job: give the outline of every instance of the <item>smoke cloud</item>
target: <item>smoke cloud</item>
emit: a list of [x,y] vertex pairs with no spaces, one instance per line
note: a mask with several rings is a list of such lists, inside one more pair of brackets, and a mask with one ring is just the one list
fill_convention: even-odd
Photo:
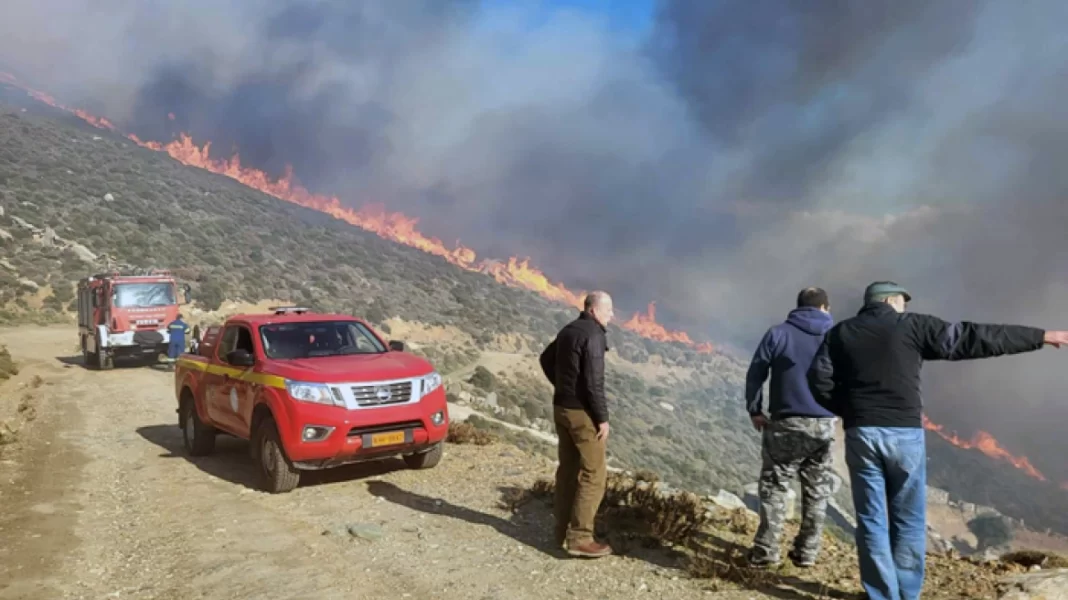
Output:
[[[914,292],[913,309],[950,318],[1067,328],[1068,248],[1063,233],[1068,222],[1068,103],[1067,3],[1052,0],[1017,3],[963,0],[866,4],[826,0],[661,0],[646,27],[620,28],[601,13],[567,8],[520,8],[471,0],[413,0],[365,3],[336,0],[135,2],[131,0],[10,0],[0,23],[0,64],[69,103],[106,116],[144,139],[166,140],[185,130],[224,156],[238,149],[245,163],[279,174],[288,163],[305,185],[357,204],[373,201],[419,217],[423,231],[446,240],[458,240],[488,256],[528,255],[552,277],[576,288],[612,289],[619,304],[638,307],[655,298],[661,320],[748,347],[789,309],[798,288],[815,284],[828,288],[839,320],[856,312],[862,287],[874,279],[894,278]],[[986,428],[1054,479],[1068,480],[1068,441],[1057,424],[1068,414],[1061,376],[1068,354],[1044,353],[926,368],[926,397],[931,418],[968,432]]]

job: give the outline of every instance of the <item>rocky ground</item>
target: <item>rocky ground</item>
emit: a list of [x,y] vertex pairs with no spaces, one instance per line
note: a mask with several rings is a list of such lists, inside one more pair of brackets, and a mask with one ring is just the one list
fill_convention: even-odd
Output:
[[[76,335],[71,326],[2,329],[0,339],[19,363],[19,372],[0,386],[0,484],[0,598],[370,598],[374,597],[516,599],[664,597],[721,599],[854,597],[858,591],[852,547],[829,540],[825,562],[811,571],[749,572],[733,564],[752,535],[752,517],[726,511],[718,523],[676,547],[662,547],[625,533],[628,523],[617,519],[611,537],[623,554],[594,562],[567,558],[551,542],[551,509],[545,500],[525,492],[554,470],[551,460],[502,443],[449,445],[441,465],[429,471],[411,471],[395,460],[309,476],[289,495],[259,493],[245,443],[221,437],[217,455],[193,459],[184,454],[176,422],[171,373],[146,367],[89,372],[74,355]],[[991,598],[1002,575],[1026,572],[1020,565],[980,566],[948,557],[932,559],[926,598]]]

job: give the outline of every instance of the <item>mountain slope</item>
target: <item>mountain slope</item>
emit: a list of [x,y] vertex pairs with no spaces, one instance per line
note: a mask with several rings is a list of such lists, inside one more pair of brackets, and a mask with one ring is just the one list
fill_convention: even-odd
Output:
[[[535,367],[535,356],[560,326],[575,315],[575,311],[530,292],[503,286],[488,276],[458,268],[441,259],[248,188],[228,178],[188,167],[46,106],[24,111],[0,105],[0,251],[0,320],[66,318],[59,311],[70,304],[73,280],[103,268],[108,260],[138,266],[169,267],[192,284],[197,303],[211,310],[227,299],[255,301],[270,298],[363,315],[388,331],[387,319],[398,317],[444,332],[420,348],[444,371],[474,375],[475,363],[485,363],[494,378],[478,390],[484,396],[494,393],[501,417],[518,424],[548,424],[548,388]],[[613,325],[608,382],[614,417],[612,453],[619,464],[656,470],[669,481],[701,491],[725,488],[739,493],[759,472],[759,444],[741,405],[745,362],[729,355],[697,353],[682,345],[654,342]],[[975,453],[932,443],[932,484],[984,503],[1012,505],[1004,511],[1039,527],[1068,531],[1056,507],[1064,499],[1048,486],[1028,485],[1028,495],[1013,496],[1015,472]],[[517,359],[496,366],[483,358],[496,351],[515,355]],[[958,462],[980,476],[959,478]],[[991,468],[1009,477],[989,477]],[[849,506],[845,489],[838,499]]]
[[[192,284],[197,303],[214,310],[225,299],[253,301],[270,298],[363,315],[381,326],[394,315],[452,332],[425,349],[445,371],[465,365],[486,351],[524,349],[528,363],[576,311],[530,292],[507,287],[482,274],[459,269],[444,260],[386,240],[315,211],[290,204],[248,188],[228,178],[181,165],[165,155],[142,148],[125,139],[71,121],[9,111],[0,115],[0,226],[10,239],[0,240],[11,268],[2,268],[8,309],[69,306],[72,281],[104,267],[105,258],[95,261],[50,239],[76,243],[90,254],[139,267],[168,267]],[[759,450],[738,398],[743,365],[727,355],[697,353],[683,346],[654,342],[614,326],[609,331],[613,357],[607,383],[614,407],[616,461],[633,461],[697,488],[723,487],[736,490],[755,477]],[[538,372],[519,378],[506,371],[498,374],[498,393],[509,407],[520,405],[517,420],[544,417],[548,408],[547,387]],[[52,232],[38,240],[18,222]],[[670,402],[676,409],[668,412],[657,403]]]

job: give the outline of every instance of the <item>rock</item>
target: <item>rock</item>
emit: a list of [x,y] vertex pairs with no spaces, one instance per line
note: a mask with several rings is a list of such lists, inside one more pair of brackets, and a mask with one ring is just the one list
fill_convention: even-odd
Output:
[[955,550],[955,546],[949,541],[944,538],[933,529],[929,524],[927,530],[927,554],[938,554],[945,555]]
[[998,586],[998,600],[1068,600],[1068,569],[1057,569],[1053,570],[1036,571],[1009,577],[1001,581]]
[[471,402],[472,398],[471,393],[465,390],[460,390],[457,394],[459,401],[464,402]]
[[362,523],[354,523],[347,525],[346,529],[351,536],[370,541],[380,539],[385,534],[379,525]]
[[13,235],[6,231],[7,230],[0,229],[0,239],[5,240],[9,240],[13,239]]
[[95,263],[97,259],[97,256],[81,244],[71,242],[68,248],[73,252],[82,260],[89,263]]
[[112,193],[107,193],[103,196],[103,200],[107,202],[111,202],[115,199]]
[[506,415],[514,419],[519,419],[523,416],[521,407],[516,406],[512,406],[506,410]]
[[484,403],[492,407],[496,408],[499,406],[498,401],[498,396],[496,392],[490,392],[484,399]]
[[747,507],[744,501],[736,495],[725,490],[720,490],[715,496],[708,497],[708,501],[718,507],[730,510]]
[[661,408],[669,412],[674,412],[674,406],[666,402],[659,402],[658,404],[660,408]]

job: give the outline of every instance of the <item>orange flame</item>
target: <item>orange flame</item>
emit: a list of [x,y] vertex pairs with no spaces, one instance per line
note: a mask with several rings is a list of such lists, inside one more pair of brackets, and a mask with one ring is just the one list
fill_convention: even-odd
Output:
[[[977,449],[991,458],[1007,462],[1026,473],[1032,477],[1041,481],[1047,481],[1046,477],[1034,467],[1026,457],[1022,456],[1018,457],[1003,448],[991,434],[981,430],[977,431],[971,440],[963,440],[954,434],[945,433],[943,426],[933,423],[924,414],[922,418],[924,428],[933,432],[952,444],[961,448],[970,449]],[[1068,490],[1068,482],[1061,486]]]
[[[357,210],[344,206],[337,197],[313,194],[297,182],[289,166],[281,178],[273,179],[261,170],[241,166],[239,155],[235,154],[229,159],[214,159],[210,157],[211,141],[198,147],[187,133],[181,133],[177,139],[168,143],[141,140],[131,133],[125,136],[142,147],[164,152],[183,164],[200,168],[235,179],[245,185],[283,200],[326,213],[340,220],[372,232],[382,237],[440,257],[461,268],[486,274],[503,284],[534,291],[547,298],[581,309],[585,292],[573,292],[561,284],[552,282],[538,269],[529,264],[529,259],[510,258],[505,262],[484,259],[476,264],[477,256],[474,250],[458,244],[451,249],[438,239],[426,236],[416,229],[418,220],[400,213],[386,211],[381,205],[369,204]],[[669,330],[655,321],[655,307],[651,302],[645,315],[637,313],[621,326],[651,340],[680,343],[702,353],[711,353],[714,347],[708,343],[695,343],[686,332]],[[50,96],[27,87],[10,74],[0,73],[0,83],[8,83],[23,90],[32,97],[46,104],[69,112],[98,128],[118,132],[116,126],[107,119],[94,116],[82,110],[65,107]],[[174,120],[173,112],[167,118]]]

